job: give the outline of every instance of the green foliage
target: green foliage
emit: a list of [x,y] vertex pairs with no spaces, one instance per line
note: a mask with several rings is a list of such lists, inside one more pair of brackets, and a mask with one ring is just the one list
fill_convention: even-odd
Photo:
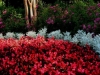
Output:
[[[50,32],[54,30],[61,29],[63,31],[67,30],[65,29],[66,27],[65,23],[63,23],[64,18],[61,17],[63,16],[67,16],[65,15],[64,15],[65,9],[64,11],[62,10],[66,8],[64,7],[60,4],[51,5],[49,4],[50,5],[42,4],[42,7],[40,4],[38,10],[39,10],[38,13],[37,21],[35,25],[36,29],[38,30],[44,27],[47,27],[48,28],[48,32]],[[52,21],[52,23],[48,23],[51,22]]]
[[[66,30],[71,32],[72,35],[76,33],[79,29],[83,29],[82,26],[82,25],[86,25],[87,29],[84,31],[91,32],[96,32],[97,34],[98,30],[99,27],[98,26],[97,31],[92,27],[95,27],[94,22],[95,19],[98,18],[96,15],[99,11],[100,13],[100,9],[97,6],[95,2],[93,0],[81,1],[83,0],[75,1],[74,2],[74,3],[69,5],[65,3],[62,1],[57,0],[59,1],[57,2],[53,5],[47,5],[43,3],[42,5],[42,2],[40,6],[39,4],[38,13],[38,18],[36,24],[36,26],[35,24],[37,30],[43,28],[43,27],[47,27],[48,28],[48,32],[53,31],[59,29],[62,31],[66,31]],[[87,28],[89,27],[93,28],[91,29]]]
[[[62,1],[58,0],[53,4],[55,5],[47,4],[43,3],[42,0],[40,0],[38,4],[37,11],[38,15],[37,17],[37,21],[36,21],[34,26],[35,26],[37,32],[40,28],[47,27],[48,30],[46,31],[49,32],[54,31],[60,29],[62,32],[67,31],[71,32],[72,36],[73,35],[80,29],[82,29],[86,31],[87,32],[95,32],[96,34],[100,33],[100,23],[97,21],[100,21],[100,3],[96,3],[92,0],[83,1],[81,0],[74,0],[72,4],[67,4],[61,0]],[[3,23],[5,26],[6,27],[2,28],[2,31],[5,32],[11,31],[16,32],[23,32],[27,31],[27,30],[24,17],[25,16],[24,13],[24,9],[20,8],[16,9],[12,7],[5,8],[7,7],[3,6],[1,7],[0,8],[0,16],[2,19]],[[95,21],[97,22],[94,22]]]
[[[20,13],[24,10],[18,9],[14,9],[13,7],[9,7],[5,9],[2,11],[1,17],[3,22],[5,26],[3,30],[3,33],[10,32],[23,32],[27,31],[26,27],[25,20],[23,17],[22,13]],[[19,12],[19,10],[20,10],[20,11]]]
[[0,8],[2,5],[2,1],[0,1]]
[[[79,28],[80,30],[80,25],[85,24],[82,22],[86,22],[85,23],[89,20],[85,19],[88,18],[88,14],[86,12],[86,7],[87,7],[86,3],[85,3],[81,1],[77,2],[69,6],[68,10],[71,16],[70,20],[69,18],[71,24],[73,25],[72,28],[73,26],[72,32],[75,33]],[[84,20],[85,21],[83,21],[83,20]]]
[[37,20],[35,26],[37,31],[42,28],[42,27],[47,26],[46,21],[46,20],[50,15],[49,10],[49,6],[51,5],[47,5],[41,1],[39,1],[38,7],[37,12],[38,10],[38,15]]

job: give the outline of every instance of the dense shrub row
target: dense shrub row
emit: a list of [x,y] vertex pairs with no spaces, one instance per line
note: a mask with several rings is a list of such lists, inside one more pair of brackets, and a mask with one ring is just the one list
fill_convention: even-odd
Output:
[[18,9],[14,9],[13,7],[5,8],[4,6],[4,9],[2,9],[0,20],[0,33],[13,32],[23,32],[27,31],[26,24],[25,23],[25,19],[23,13],[24,15],[24,10],[20,8]]
[[[67,31],[71,32],[72,35],[76,33],[79,29],[82,29],[87,32],[95,32],[93,33],[98,34],[100,33],[99,28],[100,30],[100,22],[99,24],[100,18],[100,3],[95,3],[95,2],[91,0],[86,2],[84,1],[78,1],[70,5],[67,4],[63,2],[58,2],[53,5],[49,4],[46,4],[40,1],[39,2],[37,6],[37,11],[38,17],[37,15],[37,20],[34,24],[34,28],[36,31],[36,32],[40,29],[44,27],[44,26],[47,27],[48,31],[47,32],[55,31],[56,30],[60,29],[62,32]],[[23,17],[25,17],[24,13],[24,9],[18,8],[19,9],[12,8],[14,7],[9,7],[7,8],[3,6],[0,9],[1,10],[0,14],[0,32],[4,32],[3,33],[10,31],[11,33],[12,31],[15,32],[23,32],[25,33],[26,31],[31,29],[32,31],[33,27],[29,25],[31,24],[26,25],[25,22],[26,19]],[[3,24],[1,24],[2,21]]]
[[[4,1],[5,5],[8,6],[12,6],[16,8],[20,7],[24,7],[23,0],[15,0],[17,1],[11,0],[1,0]],[[53,4],[58,1],[63,1],[69,4],[74,2],[76,0],[56,0],[50,1],[52,0],[46,1],[48,0],[41,0],[44,2],[48,4],[51,4],[49,3]],[[100,0],[94,0],[92,1],[98,2]],[[89,1],[91,0],[86,0],[85,1]],[[80,1],[84,1],[84,0],[82,0]],[[79,2],[80,0],[78,0]]]
[[62,31],[67,31],[65,30],[72,32],[70,33],[74,34],[80,29],[82,29],[86,31],[87,32],[93,32],[97,34],[99,34],[100,32],[99,33],[100,26],[99,28],[100,23],[99,25],[100,11],[100,3],[95,3],[92,1],[88,2],[82,1],[77,1],[76,3],[69,5],[66,4],[62,2],[54,5],[40,5],[38,8],[39,12],[38,10],[38,19],[36,24],[36,28],[37,30],[41,28],[42,26],[42,29],[45,25],[48,29],[48,33],[49,32],[60,29]]
[[86,47],[82,47],[72,43],[68,42],[69,41],[58,40],[51,38],[47,39],[43,37],[39,36],[37,38],[27,37],[23,37],[18,40],[10,38],[8,39],[0,39],[0,75],[99,75],[100,73],[100,59],[98,55],[92,50],[91,49],[87,44]]

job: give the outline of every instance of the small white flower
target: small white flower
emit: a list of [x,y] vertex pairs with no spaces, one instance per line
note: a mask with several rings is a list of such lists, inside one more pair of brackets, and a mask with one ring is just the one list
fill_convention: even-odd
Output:
[[93,48],[94,50],[100,54],[100,43],[96,44],[93,46]]
[[92,45],[94,50],[100,54],[100,35],[96,35],[93,39],[93,45]]
[[4,37],[2,33],[0,33],[0,38],[2,38],[3,40]]
[[63,35],[60,30],[55,30],[57,31],[50,32],[47,36],[48,38],[53,37],[57,39],[63,39]]
[[7,32],[5,36],[3,37],[8,38],[14,38],[15,36],[16,35],[12,32]]
[[63,33],[64,34],[64,38],[62,39],[66,40],[71,41],[72,37],[71,38],[70,32],[65,31],[67,32]]
[[38,35],[42,36],[46,36],[47,30],[47,28],[45,26],[44,28],[39,30],[37,34]]
[[36,32],[32,31],[29,31],[25,34],[28,36],[30,36],[36,38]]
[[24,34],[22,33],[17,33],[16,35],[19,40],[23,35],[24,37]]
[[80,38],[81,45],[85,46],[87,44],[91,46],[92,46],[93,38],[92,37],[92,33],[87,33],[87,34]]
[[72,42],[78,44],[79,42],[79,41],[77,37],[73,37],[71,41]]
[[83,30],[79,30],[76,32],[78,33],[73,36],[76,37],[80,42],[81,40],[81,38],[87,35],[86,34]]

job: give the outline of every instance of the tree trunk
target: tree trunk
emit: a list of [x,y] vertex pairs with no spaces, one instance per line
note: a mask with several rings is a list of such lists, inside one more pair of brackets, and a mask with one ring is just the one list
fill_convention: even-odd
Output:
[[26,24],[29,25],[29,24],[31,25],[35,24],[34,23],[37,19],[37,10],[36,6],[38,2],[38,0],[24,0],[25,13],[26,20]]

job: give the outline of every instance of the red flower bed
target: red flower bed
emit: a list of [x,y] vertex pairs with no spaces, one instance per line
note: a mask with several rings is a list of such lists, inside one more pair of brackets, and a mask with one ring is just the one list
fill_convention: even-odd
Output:
[[75,44],[71,43],[67,41],[52,39],[53,38],[47,39],[40,37],[40,36],[35,39],[30,37],[22,37],[22,38],[18,40],[14,39],[0,39],[0,75],[100,75],[100,59],[98,55],[92,50],[91,49],[88,45],[86,47],[82,47]]

